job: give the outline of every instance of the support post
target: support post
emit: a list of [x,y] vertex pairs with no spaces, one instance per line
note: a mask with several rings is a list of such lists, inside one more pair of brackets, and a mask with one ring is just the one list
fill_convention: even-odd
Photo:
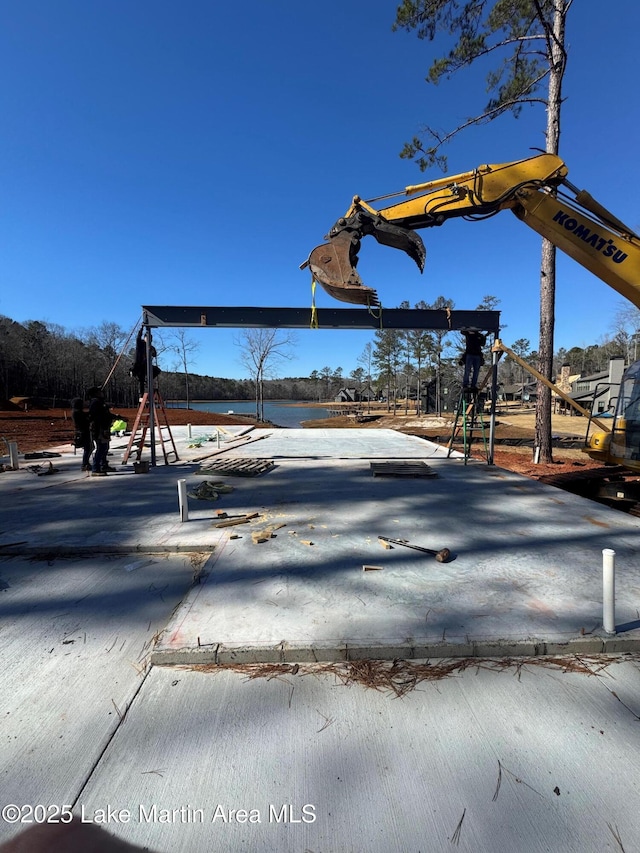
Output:
[[498,363],[501,353],[497,352],[492,347],[491,390],[490,415],[489,443],[488,462],[489,466],[494,464],[495,430],[496,410],[498,387]]
[[186,480],[180,478],[177,482],[178,489],[179,511],[181,522],[184,522],[188,521],[188,502]]
[[152,338],[150,326],[146,325],[146,352],[147,384],[149,411],[149,425],[151,466],[156,467],[155,417],[155,397],[153,373],[152,358],[152,348],[151,344]]
[[18,446],[17,442],[9,441],[8,445],[10,461],[10,466],[11,470],[19,470],[18,450]]

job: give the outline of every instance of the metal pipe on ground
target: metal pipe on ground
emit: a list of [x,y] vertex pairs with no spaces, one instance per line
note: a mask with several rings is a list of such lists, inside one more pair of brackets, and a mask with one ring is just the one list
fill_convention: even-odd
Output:
[[177,482],[179,506],[179,512],[182,523],[188,521],[188,499],[187,494],[186,479],[179,479]]
[[616,634],[615,623],[615,550],[606,548],[602,550],[603,560],[603,625],[604,629],[607,634]]

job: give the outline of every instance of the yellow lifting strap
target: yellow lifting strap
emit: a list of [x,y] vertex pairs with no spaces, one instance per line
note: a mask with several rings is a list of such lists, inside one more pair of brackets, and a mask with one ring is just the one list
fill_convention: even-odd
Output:
[[319,327],[317,316],[317,310],[315,300],[316,282],[312,273],[311,284],[311,291],[312,297],[311,312],[310,329],[318,329]]

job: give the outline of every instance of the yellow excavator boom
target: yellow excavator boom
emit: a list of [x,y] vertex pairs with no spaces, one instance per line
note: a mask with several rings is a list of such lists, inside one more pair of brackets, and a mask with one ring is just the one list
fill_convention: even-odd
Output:
[[[361,239],[369,234],[382,244],[404,250],[423,271],[426,252],[417,230],[441,225],[456,217],[477,220],[508,210],[640,309],[640,237],[585,191],[569,183],[567,166],[558,156],[542,154],[520,161],[484,165],[470,171],[407,187],[398,192],[365,201],[356,195],[346,213],[335,223],[326,237],[327,242],[315,248],[302,266],[309,266],[315,280],[338,300],[370,306],[380,305],[376,291],[363,283],[356,270]],[[624,375],[611,431],[595,433],[589,438],[585,451],[600,461],[619,463],[640,471],[640,362],[627,369]],[[606,431],[608,427],[591,416],[591,421]],[[551,384],[538,374],[538,380]]]
[[[346,214],[335,223],[326,238],[328,242],[315,248],[303,266],[309,266],[315,279],[333,296],[341,301],[374,306],[379,304],[377,293],[362,282],[356,270],[361,238],[371,234],[382,244],[401,249],[412,257],[422,272],[426,255],[423,242],[415,230],[442,225],[451,218],[481,219],[504,210],[511,210],[520,220],[539,233],[634,304],[640,308],[640,237],[584,191],[579,190],[567,180],[568,168],[558,156],[542,154],[524,160],[507,163],[483,165],[471,171],[408,187],[397,193],[364,201],[356,195]],[[374,207],[375,203],[401,197],[405,197],[383,207]]]

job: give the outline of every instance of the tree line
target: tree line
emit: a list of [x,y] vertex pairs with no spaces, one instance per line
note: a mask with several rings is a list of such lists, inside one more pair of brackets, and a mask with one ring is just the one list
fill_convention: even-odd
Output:
[[[0,315],[0,402],[22,397],[50,407],[65,406],[75,397],[86,397],[87,390],[93,386],[105,387],[105,393],[112,406],[137,408],[139,399],[139,382],[129,374],[135,360],[135,342],[132,335],[113,322],[104,322],[96,327],[77,332],[69,332],[59,325],[36,320],[21,323]],[[170,360],[180,369],[162,369],[159,380],[159,387],[165,400],[189,401],[194,399],[251,400],[254,395],[254,382],[249,378],[240,380],[192,374],[190,368],[197,345],[186,336],[183,330],[176,330],[170,340],[162,341],[158,335],[153,337],[162,364]],[[270,399],[309,399],[314,395],[313,383],[305,378],[269,381],[266,396]]]
[[[190,373],[197,345],[180,329],[165,341],[154,335],[163,364],[172,358],[175,370],[162,369],[160,387],[165,400],[256,400],[256,417],[261,418],[263,400],[333,401],[342,388],[355,389],[363,399],[384,399],[390,408],[421,399],[429,411],[449,410],[460,386],[461,372],[459,361],[464,344],[461,334],[439,330],[376,330],[353,366],[348,367],[324,365],[305,377],[279,377],[273,374],[292,353],[295,337],[288,331],[246,329],[235,339],[248,374],[246,379],[230,379]],[[24,396],[51,406],[67,405],[74,396],[85,396],[88,387],[105,384],[107,397],[114,406],[133,407],[138,405],[138,383],[128,374],[135,358],[135,346],[131,335],[111,321],[79,333],[65,331],[62,327],[40,321],[17,322],[0,315],[0,400]],[[556,351],[553,368],[556,375],[564,363],[570,365],[572,372],[587,375],[605,369],[611,357],[623,356],[627,365],[640,357],[640,312],[632,306],[623,305],[616,315],[611,332],[599,343]],[[524,381],[520,367],[506,357],[498,363],[498,382],[504,386]],[[539,355],[525,338],[509,344],[517,354],[537,369]],[[415,309],[454,309],[455,303],[441,295],[432,303],[418,302]],[[496,310],[500,300],[486,295],[476,310]],[[486,364],[490,363],[490,340],[486,349]],[[408,301],[398,307],[409,309]]]

